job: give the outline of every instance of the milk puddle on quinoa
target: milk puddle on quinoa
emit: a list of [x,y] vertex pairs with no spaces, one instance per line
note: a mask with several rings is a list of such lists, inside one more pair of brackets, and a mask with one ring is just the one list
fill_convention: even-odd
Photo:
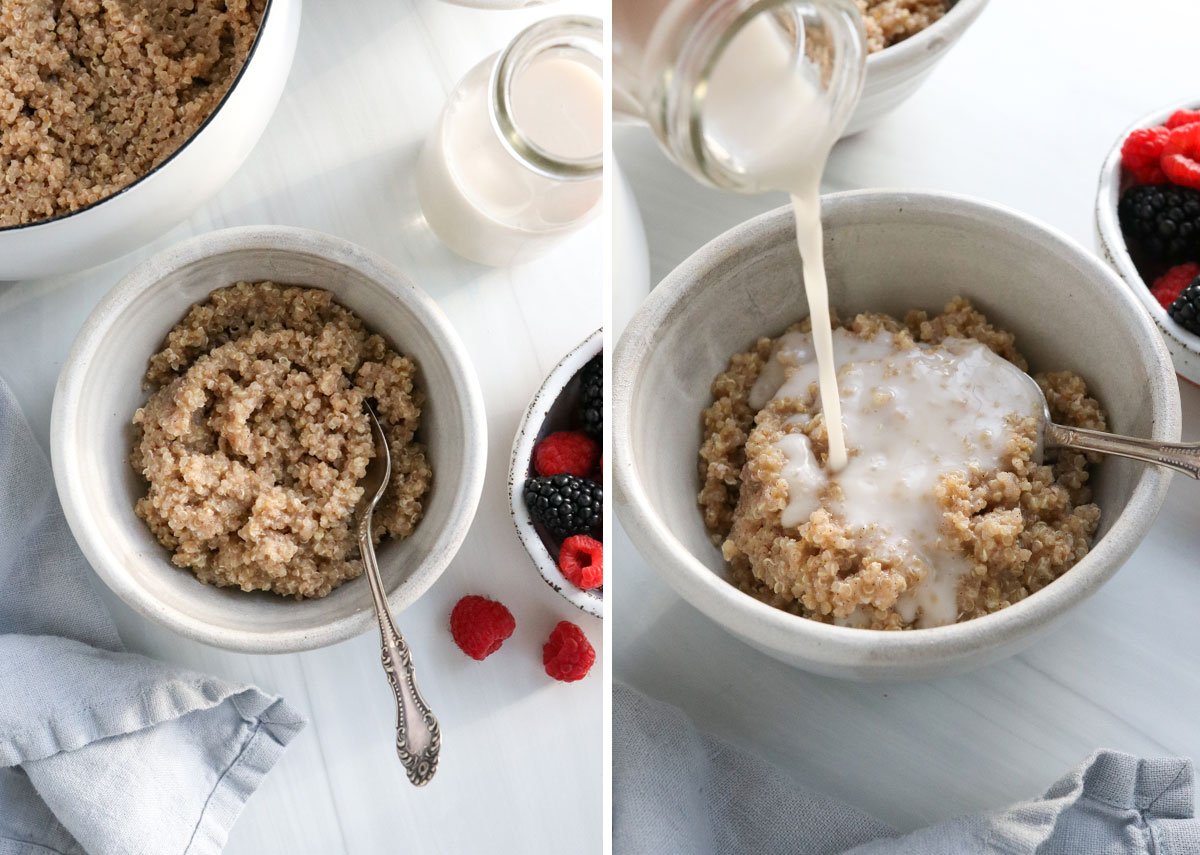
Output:
[[[831,325],[820,214],[820,178],[839,131],[810,64],[799,58],[792,36],[768,15],[759,15],[736,34],[715,66],[706,92],[705,125],[710,148],[728,169],[749,177],[761,189],[783,189],[791,194],[812,332],[785,334],[752,392],[750,404],[757,411],[776,397],[805,397],[816,382],[828,440],[827,458],[822,467],[805,433],[786,434],[775,444],[784,457],[789,499],[782,521],[785,527],[801,526],[822,505],[839,514],[881,552],[926,569],[922,580],[900,598],[896,609],[905,621],[923,627],[954,623],[958,618],[957,586],[972,561],[943,540],[940,510],[934,495],[940,476],[953,471],[991,471],[1000,465],[1012,417],[1040,415],[1042,403],[1020,370],[976,341],[950,340],[943,345],[898,349],[890,332],[866,340]],[[857,611],[837,623],[859,625],[863,616]]]
[[[923,580],[901,596],[895,608],[904,620],[919,627],[945,625],[957,621],[957,587],[964,573],[971,571],[972,562],[941,533],[942,509],[934,499],[940,478],[949,472],[989,472],[1000,467],[1014,419],[1041,414],[1041,396],[1021,370],[975,340],[947,339],[943,344],[897,347],[894,334],[884,331],[865,339],[840,328],[832,333],[842,416],[855,453],[836,474],[820,466],[805,433],[788,433],[774,444],[786,459],[781,473],[788,485],[788,503],[780,520],[785,528],[800,526],[820,505],[839,515],[880,553],[926,569]],[[818,376],[813,336],[792,331],[781,338],[751,393],[750,406],[759,411],[773,399],[805,397]],[[787,423],[804,426],[808,415],[792,416]],[[853,626],[860,616],[856,613],[837,622]]]

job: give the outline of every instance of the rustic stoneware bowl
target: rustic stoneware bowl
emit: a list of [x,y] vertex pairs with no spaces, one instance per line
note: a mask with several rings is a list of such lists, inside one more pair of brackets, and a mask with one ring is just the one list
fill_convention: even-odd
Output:
[[281,96],[292,65],[300,29],[302,0],[268,0],[261,28],[247,60],[219,106],[188,140],[153,170],[116,193],[76,212],[29,224],[0,228],[0,281],[18,280],[81,270],[124,255],[167,231],[215,194],[242,165],[265,130]]
[[597,330],[563,358],[548,376],[530,403],[518,428],[511,455],[508,481],[511,515],[520,540],[547,584],[574,606],[596,617],[604,617],[604,601],[602,589],[586,591],[579,589],[566,579],[557,565],[557,547],[547,533],[543,533],[534,523],[523,498],[523,486],[527,478],[533,476],[532,458],[534,447],[545,436],[555,431],[572,429],[575,424],[575,412],[578,405],[580,385],[578,375],[584,366],[603,349],[603,331]]
[[[1095,495],[1103,514],[1097,542],[1086,558],[1047,588],[999,613],[949,627],[889,633],[826,625],[776,610],[740,592],[727,581],[723,558],[707,537],[697,505],[700,412],[711,401],[710,382],[733,354],[744,350],[759,336],[776,334],[808,314],[791,212],[780,208],[721,235],[683,263],[654,290],[621,339],[614,354],[612,432],[617,511],[634,544],[683,598],[736,636],[784,662],[821,674],[852,679],[922,679],[964,671],[1016,652],[1094,592],[1118,570],[1150,528],[1170,482],[1166,471],[1121,460],[1106,460],[1099,468]],[[900,315],[914,307],[938,310],[954,295],[965,295],[1002,327],[1013,331],[1034,369],[1070,369],[1082,374],[1107,411],[1113,431],[1177,441],[1181,422],[1178,390],[1168,355],[1150,319],[1119,279],[1097,258],[1062,235],[1015,212],[965,198],[934,194],[866,191],[824,197],[825,245],[832,305],[845,313],[874,310]]]
[[982,13],[988,0],[957,0],[941,19],[914,36],[868,57],[866,78],[860,100],[844,134],[848,136],[860,132],[897,108],[915,93],[939,62]]
[[375,625],[368,582],[363,577],[344,583],[323,599],[299,601],[264,592],[249,593],[202,584],[189,572],[176,568],[132,508],[146,487],[128,461],[132,438],[131,417],[148,395],[141,384],[148,360],[189,307],[216,289],[241,280],[267,280],[325,288],[401,352],[414,357],[427,398],[419,437],[427,444],[434,475],[423,518],[411,538],[382,543],[377,554],[393,610],[400,612],[428,590],[455,555],[473,518],[485,476],[486,416],[476,376],[457,334],[431,298],[385,260],[341,239],[303,229],[247,226],[193,238],[148,260],[123,279],[98,305],[79,333],[58,380],[52,413],[51,442],[55,481],[67,520],[86,557],[106,584],[134,609],[188,637],[220,647],[248,652],[273,653],[316,648],[354,636]]
[[1171,114],[1180,109],[1199,109],[1200,105],[1194,99],[1143,117],[1125,129],[1115,143],[1101,169],[1095,214],[1098,247],[1105,258],[1117,271],[1128,285],[1131,291],[1146,309],[1161,332],[1179,375],[1194,383],[1200,384],[1200,337],[1177,325],[1149,291],[1149,283],[1144,282],[1130,255],[1118,219],[1117,209],[1122,183],[1121,145],[1132,130],[1163,124]]

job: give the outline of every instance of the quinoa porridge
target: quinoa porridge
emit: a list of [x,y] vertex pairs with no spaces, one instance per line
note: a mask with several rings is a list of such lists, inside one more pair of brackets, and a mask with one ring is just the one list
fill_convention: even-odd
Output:
[[886,49],[918,33],[934,23],[946,14],[952,4],[951,0],[855,0],[865,23],[868,50],[873,53]]
[[[1012,337],[959,297],[936,316],[911,311],[903,323],[883,314],[861,314],[835,330],[838,376],[850,462],[833,476],[826,467],[827,442],[807,321],[734,357],[712,385],[713,401],[703,416],[699,501],[707,529],[729,563],[734,584],[772,606],[824,622],[875,629],[902,629],[943,625],[998,611],[1053,582],[1088,553],[1100,516],[1089,487],[1090,467],[1099,458],[1064,449],[1040,455],[1040,401],[1021,374],[1027,366]],[[1106,418],[1080,377],[1068,371],[1034,375],[1057,423],[1103,430]]]
[[425,396],[416,384],[417,366],[392,348],[323,290],[260,282],[238,282],[193,306],[151,359],[144,381],[153,394],[134,416],[133,468],[147,481],[147,491],[134,508],[179,567],[192,571],[202,582],[303,598],[320,597],[362,572],[354,529],[354,512],[374,445],[364,402],[371,401],[389,442],[393,471],[391,483],[373,518],[376,537],[407,538],[419,522],[432,475],[423,445],[415,440]]
[[217,107],[246,61],[258,32],[268,0],[198,0],[182,3],[153,0],[2,0],[0,14],[0,227],[29,223],[71,212],[106,198],[151,171],[188,139]]

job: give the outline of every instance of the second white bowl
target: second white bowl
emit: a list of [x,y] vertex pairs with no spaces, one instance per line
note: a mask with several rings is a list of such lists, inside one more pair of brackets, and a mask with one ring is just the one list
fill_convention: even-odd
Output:
[[868,57],[866,78],[860,100],[843,136],[848,136],[862,131],[897,108],[915,93],[939,62],[982,13],[988,0],[957,0],[942,18],[912,37]]
[[129,463],[133,412],[146,400],[142,382],[149,358],[190,306],[218,288],[240,281],[268,280],[325,289],[418,365],[419,381],[428,395],[419,435],[427,447],[434,476],[423,518],[410,538],[382,543],[377,555],[392,608],[399,613],[432,586],[458,550],[474,517],[484,478],[487,427],[481,391],[464,345],[433,300],[386,261],[341,239],[308,230],[278,227],[245,227],[195,237],[147,261],[122,280],[96,307],[77,337],[59,379],[52,412],[51,443],[55,481],[66,518],[84,554],[107,585],[135,610],[193,639],[229,649],[261,653],[287,652],[324,646],[359,634],[374,624],[374,612],[365,578],[348,581],[322,599],[298,601],[267,593],[212,587],[171,564],[168,554],[133,510],[146,485]]

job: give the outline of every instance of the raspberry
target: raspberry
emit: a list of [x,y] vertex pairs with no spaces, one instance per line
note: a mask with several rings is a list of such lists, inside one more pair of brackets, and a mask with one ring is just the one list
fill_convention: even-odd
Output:
[[594,649],[578,626],[566,621],[561,621],[554,628],[543,648],[543,661],[547,675],[564,682],[575,682],[585,677],[594,663],[596,656]]
[[1200,275],[1200,264],[1194,263],[1187,263],[1175,266],[1171,268],[1154,282],[1150,290],[1160,304],[1165,309],[1169,309],[1186,287]]
[[1162,170],[1170,181],[1175,184],[1200,190],[1200,122],[1180,126],[1170,131],[1161,159]]
[[513,634],[516,624],[511,612],[501,603],[477,595],[468,595],[459,600],[450,614],[450,629],[456,643],[464,653],[473,659],[481,661],[499,649],[503,642]]
[[1200,122],[1200,111],[1192,110],[1178,110],[1169,117],[1165,124],[1166,129],[1174,129],[1189,124]]
[[591,476],[600,453],[600,445],[585,433],[573,431],[560,431],[549,434],[537,444],[533,457],[535,470],[539,475],[547,477],[560,474],[567,474],[583,477]]
[[589,590],[601,587],[603,583],[603,544],[588,535],[576,535],[566,539],[560,548],[558,565],[564,576],[574,585],[583,590]]
[[1134,177],[1138,183],[1165,183],[1165,177],[1162,172],[1160,160],[1170,132],[1166,128],[1154,127],[1133,130],[1122,145],[1122,164]]

